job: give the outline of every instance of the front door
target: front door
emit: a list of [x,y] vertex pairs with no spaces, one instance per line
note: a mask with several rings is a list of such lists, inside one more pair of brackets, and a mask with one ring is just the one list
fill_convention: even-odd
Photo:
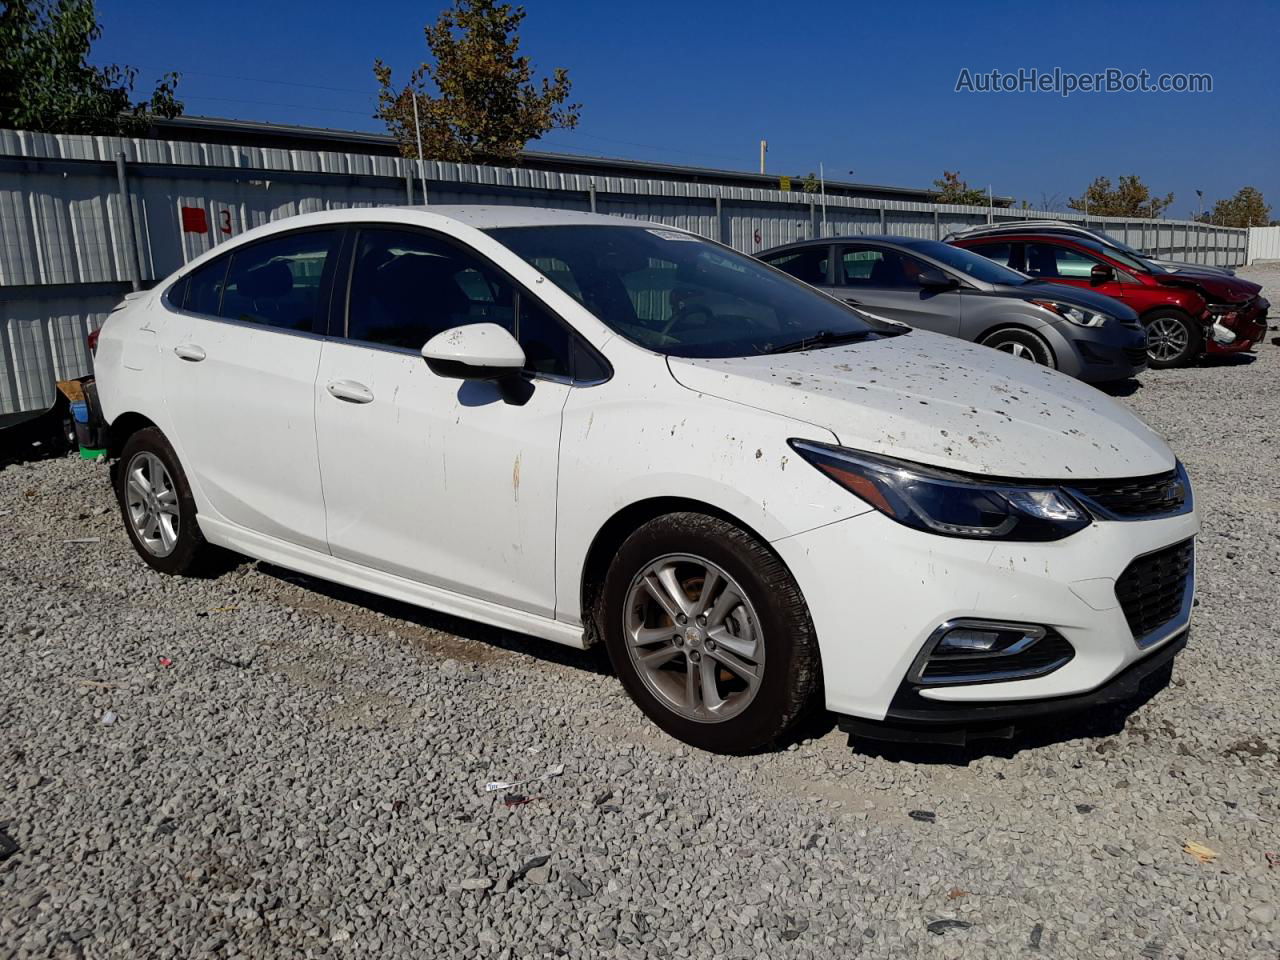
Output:
[[161,366],[167,409],[174,429],[171,438],[188,476],[222,520],[266,535],[319,550],[327,550],[316,445],[313,396],[327,314],[327,288],[334,263],[337,231],[311,230],[282,234],[237,248],[199,268],[172,289],[163,304]]
[[[324,344],[315,386],[316,425],[330,548],[334,556],[402,577],[546,616],[553,616],[557,470],[562,409],[572,386],[553,371],[556,333],[534,329],[543,316],[487,259],[441,235],[407,228],[366,227],[354,236],[349,290],[335,298],[335,323],[342,334]],[[532,394],[522,406],[507,402],[495,383],[444,378],[432,373],[419,352],[428,339],[445,328],[491,321],[517,333],[531,362]]]
[[849,244],[840,246],[836,262],[836,285],[830,292],[835,296],[870,312],[922,329],[954,336],[959,333],[964,294],[955,288],[941,291],[926,289],[916,280],[921,270],[931,268],[917,259],[894,249],[873,244]]

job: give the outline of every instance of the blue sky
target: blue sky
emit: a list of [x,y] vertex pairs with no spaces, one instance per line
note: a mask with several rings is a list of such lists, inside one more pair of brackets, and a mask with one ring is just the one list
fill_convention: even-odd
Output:
[[[972,184],[1033,202],[1076,195],[1097,175],[1139,174],[1155,191],[1177,195],[1169,216],[1184,217],[1196,207],[1195,188],[1204,190],[1206,206],[1248,184],[1261,188],[1280,218],[1280,76],[1276,72],[1280,3],[1262,0],[1126,5],[1080,1],[1052,6],[1035,3],[761,3],[725,0],[588,3],[531,0],[521,37],[539,72],[567,66],[583,111],[578,130],[552,132],[538,145],[542,149],[748,170],[756,169],[759,139],[769,140],[769,171],[796,175],[823,164],[833,178],[922,188],[949,168]],[[441,2],[192,3],[164,8],[137,0],[98,0],[104,31],[92,59],[138,66],[140,91],[168,68],[184,73],[179,92],[188,113],[378,131],[371,116],[376,90],[370,63],[380,55],[402,80],[427,55],[421,28],[441,10]],[[1082,73],[1105,70],[1212,74],[1213,93],[965,94],[953,90],[962,67],[977,72],[1056,68]]]

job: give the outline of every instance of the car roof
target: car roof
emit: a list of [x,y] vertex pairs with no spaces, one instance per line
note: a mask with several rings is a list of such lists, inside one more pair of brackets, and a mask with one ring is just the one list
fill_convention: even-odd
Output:
[[799,249],[836,243],[877,243],[892,246],[904,246],[909,247],[913,244],[923,242],[939,242],[929,238],[882,234],[856,234],[817,238],[795,241],[762,250],[753,255],[757,257],[764,255],[785,251],[789,249]]

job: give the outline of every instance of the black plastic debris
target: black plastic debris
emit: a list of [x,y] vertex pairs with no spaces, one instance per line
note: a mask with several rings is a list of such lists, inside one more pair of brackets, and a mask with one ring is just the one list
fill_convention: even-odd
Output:
[[1042,923],[1037,922],[1032,928],[1029,939],[1029,944],[1032,948],[1039,949],[1043,933],[1044,928]]
[[1094,805],[1082,803],[1075,806],[1076,811],[1081,814],[1087,814],[1091,812],[1095,809]]
[[929,922],[927,925],[928,932],[935,935],[944,935],[948,930],[955,929],[967,929],[973,925],[969,922],[953,919],[939,919]]
[[936,812],[924,810],[912,810],[907,812],[910,818],[919,822],[932,823],[936,823]]

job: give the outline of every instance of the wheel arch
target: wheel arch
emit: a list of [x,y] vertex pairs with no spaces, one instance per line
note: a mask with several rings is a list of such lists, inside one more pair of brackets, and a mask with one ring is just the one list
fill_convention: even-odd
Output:
[[687,497],[661,496],[636,501],[618,510],[597,531],[586,553],[580,576],[580,602],[585,644],[591,646],[601,638],[596,616],[601,592],[610,562],[625,539],[650,520],[666,514],[682,512],[693,512],[715,517],[738,527],[753,537],[787,566],[769,544],[768,540],[750,525],[731,513],[708,502]]
[[137,412],[130,411],[119,415],[113,420],[109,427],[107,452],[110,459],[117,458],[132,435],[143,429],[157,426],[154,421]]

